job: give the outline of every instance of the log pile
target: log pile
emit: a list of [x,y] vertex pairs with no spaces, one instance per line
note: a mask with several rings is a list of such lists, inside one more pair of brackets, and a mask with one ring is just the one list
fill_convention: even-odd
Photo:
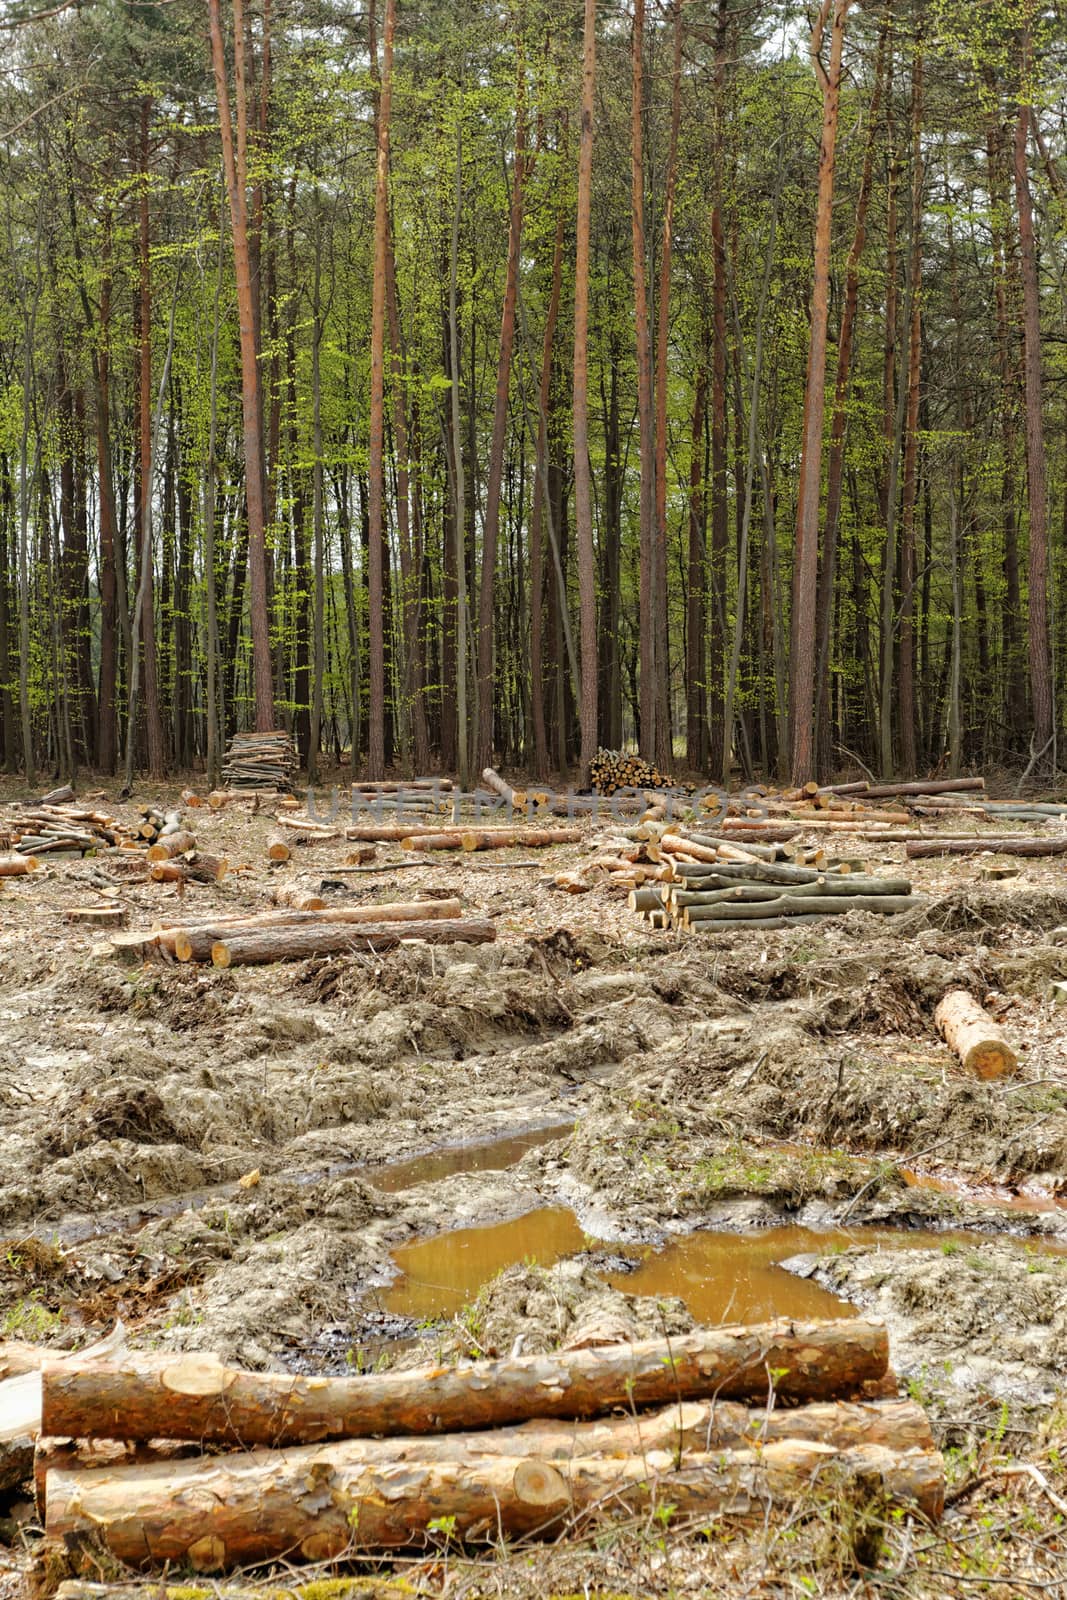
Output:
[[590,766],[590,785],[601,795],[609,796],[621,789],[644,789],[672,791],[678,795],[692,795],[695,785],[677,785],[671,775],[663,773],[655,766],[646,762],[639,756],[630,752],[599,748]]
[[298,766],[297,755],[288,734],[283,730],[271,732],[235,734],[230,744],[222,771],[223,780],[236,791],[261,790],[291,791]]
[[[914,896],[908,878],[868,876],[861,863],[827,860],[822,850],[807,851],[792,845],[754,846],[679,830],[663,832],[644,843],[644,853],[657,869],[653,882],[635,883],[629,894],[630,909],[643,915],[653,927],[696,932],[720,932],[740,926],[752,931],[780,929],[858,910],[881,915],[897,915],[925,903],[923,897]],[[645,825],[641,832],[650,833],[653,826]]]
[[[235,1371],[208,1355],[50,1363],[43,1368],[41,1425],[34,1476],[46,1532],[71,1550],[100,1548],[138,1568],[174,1563],[207,1572],[282,1559],[316,1561],[425,1543],[434,1518],[447,1518],[454,1538],[472,1543],[519,1535],[553,1536],[585,1516],[629,1516],[668,1503],[682,1513],[761,1519],[833,1480],[851,1493],[935,1520],[944,1504],[944,1465],[921,1407],[888,1393],[888,1342],[883,1325],[859,1319],[696,1330],[689,1335],[448,1367],[337,1378]],[[224,1453],[181,1460],[181,1440],[211,1445]]]
[[0,827],[15,853],[36,857],[55,852],[83,854],[87,851],[118,846],[136,846],[142,842],[138,831],[125,826],[108,812],[70,802],[52,804],[29,802],[12,806]]

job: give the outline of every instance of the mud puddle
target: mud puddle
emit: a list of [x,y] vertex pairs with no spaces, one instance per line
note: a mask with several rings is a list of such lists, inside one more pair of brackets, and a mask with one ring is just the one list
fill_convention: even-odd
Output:
[[[749,1233],[698,1231],[671,1240],[666,1246],[612,1245],[610,1262],[602,1271],[606,1283],[633,1296],[680,1298],[697,1321],[710,1325],[782,1317],[845,1317],[855,1314],[854,1305],[807,1277],[797,1276],[780,1265],[791,1257],[833,1254],[857,1245],[881,1251],[969,1248],[981,1252],[990,1236],[962,1230],[927,1231],[899,1228],[813,1229],[800,1226],[785,1226]],[[569,1208],[549,1206],[492,1226],[460,1229],[418,1240],[393,1252],[401,1275],[380,1297],[381,1306],[392,1315],[422,1322],[453,1316],[502,1270],[521,1262],[552,1266],[566,1256],[596,1247]],[[1031,1246],[1039,1254],[1067,1254],[1067,1247],[1044,1241]]]
[[[459,1174],[505,1170],[518,1164],[530,1150],[566,1137],[573,1131],[574,1119],[511,1130],[491,1140],[439,1146],[417,1156],[377,1167],[354,1161],[335,1162],[304,1169],[274,1173],[271,1177],[306,1187],[357,1174],[382,1192],[394,1193]],[[201,1210],[212,1204],[236,1199],[249,1184],[245,1179],[202,1187],[163,1199],[104,1212],[71,1214],[57,1222],[27,1231],[26,1235],[68,1248],[113,1235],[137,1232],[148,1224]]]
[[439,1147],[422,1155],[374,1169],[363,1169],[365,1175],[375,1188],[387,1193],[394,1193],[456,1175],[505,1170],[517,1165],[530,1150],[566,1137],[573,1131],[574,1124],[572,1120],[528,1129],[485,1142]]

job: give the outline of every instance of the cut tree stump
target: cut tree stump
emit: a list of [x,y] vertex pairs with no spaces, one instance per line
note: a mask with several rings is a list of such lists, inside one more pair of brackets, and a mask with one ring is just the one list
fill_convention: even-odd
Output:
[[[271,833],[268,837],[266,843],[266,852],[269,860],[277,862],[284,862],[289,860],[291,856],[290,842],[281,833]],[[299,836],[293,841],[299,843]]]
[[667,1341],[649,1340],[597,1349],[342,1378],[247,1372],[227,1367],[210,1355],[183,1355],[161,1360],[86,1363],[75,1368],[51,1364],[44,1368],[43,1432],[58,1437],[176,1438],[277,1445],[374,1434],[432,1433],[501,1425],[541,1417],[584,1418],[613,1408],[663,1404],[687,1398],[764,1398],[777,1371],[776,1392],[785,1399],[823,1399],[857,1394],[866,1382],[884,1377],[888,1364],[888,1337],[883,1324],[861,1319],[789,1322],[701,1330]]
[[948,991],[934,1011],[935,1024],[964,1067],[984,1079],[996,1079],[1017,1070],[1018,1058],[1003,1031],[966,990]]
[[74,1548],[83,1541],[133,1566],[176,1564],[210,1572],[287,1557],[316,1561],[336,1559],[349,1550],[397,1548],[422,1542],[434,1517],[448,1516],[451,1536],[462,1540],[496,1542],[500,1536],[551,1535],[583,1512],[632,1516],[663,1503],[683,1516],[722,1514],[745,1520],[763,1520],[769,1505],[790,1505],[807,1493],[848,1487],[850,1497],[907,1506],[934,1518],[944,1506],[944,1464],[936,1450],[895,1452],[873,1444],[842,1452],[818,1442],[785,1440],[754,1450],[729,1450],[685,1458],[679,1470],[668,1450],[619,1459],[585,1458],[551,1461],[531,1457],[438,1462],[414,1461],[376,1466],[346,1459],[351,1446],[344,1443],[288,1452],[274,1451],[91,1471],[49,1472],[47,1533]]
[[87,924],[91,926],[124,926],[127,920],[127,912],[125,907],[118,905],[104,905],[102,906],[80,907],[69,908],[63,912],[64,921],[70,923]]

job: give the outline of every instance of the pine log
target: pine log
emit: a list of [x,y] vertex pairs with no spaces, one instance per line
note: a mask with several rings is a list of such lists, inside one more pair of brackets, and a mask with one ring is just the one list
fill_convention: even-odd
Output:
[[0,878],[26,875],[37,870],[40,864],[33,855],[15,855],[0,857]]
[[482,781],[488,789],[505,800],[506,804],[514,810],[525,811],[528,798],[526,792],[522,790],[515,790],[502,779],[492,767],[486,767],[481,773]]
[[266,852],[269,860],[280,862],[288,861],[291,856],[290,844],[281,833],[271,833],[268,837],[266,843]]
[[409,838],[433,835],[440,832],[440,829],[416,825],[388,824],[358,824],[344,828],[344,837],[349,841],[372,844],[381,843],[392,843],[400,845]]
[[196,849],[196,840],[194,835],[187,831],[179,830],[149,846],[146,857],[150,862],[167,860]]
[[557,845],[580,843],[582,836],[581,830],[574,828],[530,829],[526,828],[501,829],[477,829],[465,831],[462,835],[462,848],[466,851],[479,851],[488,849],[522,847],[545,848]]
[[633,1514],[664,1503],[683,1515],[720,1515],[762,1521],[770,1504],[788,1505],[813,1490],[846,1483],[869,1500],[913,1507],[932,1518],[940,1514],[944,1496],[944,1462],[937,1451],[895,1452],[873,1444],[841,1452],[819,1442],[787,1440],[752,1449],[688,1456],[679,1470],[668,1450],[619,1459],[575,1458],[553,1462],[532,1457],[370,1465],[346,1460],[349,1444],[79,1472],[49,1473],[47,1533],[74,1548],[83,1542],[133,1566],[172,1564],[210,1571],[286,1558],[334,1559],[351,1550],[399,1548],[423,1541],[434,1516],[448,1515],[453,1538],[496,1543],[500,1536],[551,1535],[584,1512]]
[[434,943],[488,943],[496,939],[495,923],[484,920],[456,921],[423,919],[418,921],[382,921],[353,924],[288,925],[226,935],[212,946],[211,959],[214,966],[222,968],[239,965],[259,964],[368,950],[376,952],[412,940]]
[[888,1365],[888,1339],[884,1325],[859,1318],[798,1323],[790,1321],[697,1331],[677,1338],[463,1365],[337,1378],[248,1372],[226,1367],[211,1355],[87,1363],[75,1367],[47,1364],[43,1370],[43,1433],[67,1437],[175,1438],[276,1445],[375,1434],[439,1432],[500,1425],[541,1417],[584,1418],[613,1408],[664,1404],[687,1398],[763,1398],[773,1370],[780,1369],[775,1390],[785,1399],[819,1399],[856,1393],[866,1381],[884,1376]]
[[951,990],[941,999],[934,1012],[935,1024],[964,1067],[984,1079],[996,1079],[1015,1071],[1018,1065],[1018,1057],[1002,1030],[966,990]]
[[1067,836],[1053,836],[1045,838],[1024,836],[1008,837],[984,837],[978,835],[961,838],[951,837],[907,841],[906,854],[910,859],[927,858],[958,854],[967,855],[987,852],[1025,857],[1041,857],[1067,853]]
[[463,850],[463,835],[457,831],[435,830],[408,834],[400,841],[400,848],[405,851],[420,852],[440,850],[459,851]]
[[[783,1440],[809,1440],[842,1449],[875,1444],[897,1451],[935,1448],[927,1413],[915,1401],[895,1397],[869,1401],[835,1401],[792,1407],[751,1407],[724,1400],[682,1402],[654,1412],[618,1415],[587,1422],[535,1419],[527,1423],[472,1432],[348,1441],[345,1462],[375,1465],[403,1462],[473,1461],[482,1458],[532,1458],[561,1461],[573,1457],[623,1458],[661,1449],[676,1454],[748,1447]],[[52,1470],[74,1471],[144,1462],[171,1462],[200,1448],[196,1443],[175,1441],[63,1440],[42,1437],[38,1440],[32,1463],[38,1513],[43,1519],[47,1511],[46,1473]]]

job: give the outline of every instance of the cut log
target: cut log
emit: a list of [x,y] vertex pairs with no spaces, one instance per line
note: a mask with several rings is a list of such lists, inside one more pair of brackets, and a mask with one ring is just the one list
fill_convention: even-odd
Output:
[[435,830],[408,834],[399,842],[402,850],[412,852],[421,852],[441,850],[450,851],[459,851],[463,849],[463,837],[460,832]]
[[676,879],[686,887],[698,885],[719,888],[748,882],[774,884],[788,886],[817,882],[831,875],[830,868],[801,867],[788,863],[737,864],[723,862],[710,869],[676,869]]
[[312,925],[289,924],[276,928],[264,928],[239,934],[227,934],[211,946],[211,959],[214,966],[222,968],[239,965],[259,964],[360,951],[380,951],[414,939],[429,943],[488,943],[496,939],[495,923],[483,920],[457,921],[441,920],[381,921],[352,924],[323,924],[317,919]]
[[91,926],[124,926],[127,919],[126,909],[119,905],[101,905],[97,906],[68,908],[63,914],[64,920],[69,923],[87,924]]
[[464,911],[459,900],[447,899],[298,910],[282,908],[245,917],[221,918],[162,931],[161,937],[171,937],[173,954],[182,962],[212,960],[215,943],[262,932],[283,936],[289,930],[391,923],[422,923],[461,918]]
[[327,903],[321,896],[299,884],[289,883],[275,886],[272,893],[272,899],[275,905],[299,911],[314,911],[324,909]]
[[33,855],[12,855],[0,857],[0,878],[26,875],[37,870],[39,866],[38,860]]
[[740,931],[746,933],[768,931],[780,931],[813,926],[827,927],[826,919],[817,914],[783,916],[771,915],[743,920],[735,919],[711,919],[701,918],[690,923],[687,914],[684,926],[694,933],[730,933],[735,935]]
[[196,849],[196,840],[193,834],[184,830],[179,830],[149,846],[146,857],[150,862],[168,860]]
[[942,998],[934,1012],[935,1024],[964,1067],[984,1079],[995,1079],[1014,1071],[1018,1065],[1018,1057],[1002,1030],[966,990],[951,990]]
[[149,869],[149,876],[153,881],[166,882],[195,882],[208,883],[221,881],[227,873],[228,863],[226,859],[197,852],[193,857],[180,861],[154,862]]
[[[863,894],[852,896],[846,893],[826,896],[820,893],[806,894],[784,894],[775,900],[758,904],[729,901],[723,902],[714,908],[715,914],[724,919],[745,920],[752,917],[801,915],[840,916],[856,911],[882,915],[896,915],[929,903],[925,896]],[[687,913],[699,918],[704,908],[694,906],[687,909]]]
[[1003,837],[975,835],[961,838],[953,837],[922,839],[909,839],[906,844],[906,855],[912,859],[929,858],[956,854],[969,855],[987,852],[1025,857],[1053,856],[1067,853],[1067,835],[1056,835],[1045,838],[1027,836]]
[[814,1490],[845,1484],[876,1504],[890,1502],[936,1517],[944,1504],[944,1465],[937,1451],[894,1452],[873,1444],[842,1452],[821,1443],[785,1440],[761,1448],[694,1455],[677,1468],[671,1452],[655,1451],[636,1457],[545,1460],[532,1457],[371,1465],[346,1459],[351,1446],[344,1443],[286,1452],[267,1452],[81,1472],[49,1473],[47,1533],[71,1546],[102,1546],[131,1566],[178,1564],[206,1572],[294,1557],[317,1561],[336,1558],[354,1549],[390,1549],[422,1542],[434,1516],[448,1515],[451,1535],[465,1541],[497,1541],[500,1536],[550,1535],[581,1513],[633,1514],[666,1503],[683,1516],[722,1514],[745,1520],[763,1520],[769,1505],[789,1505]]
[[74,790],[70,784],[65,784],[41,797],[37,804],[43,806],[57,806],[74,800]]
[[488,789],[505,800],[506,804],[514,810],[525,811],[528,800],[525,790],[515,790],[502,779],[492,767],[486,767],[481,773],[482,781]]
[[[895,1398],[871,1401],[815,1403],[797,1407],[750,1407],[730,1401],[688,1401],[654,1412],[615,1416],[587,1422],[536,1419],[526,1423],[471,1432],[349,1441],[345,1450],[346,1463],[377,1465],[403,1462],[475,1461],[481,1458],[536,1458],[542,1460],[564,1460],[574,1457],[626,1458],[659,1449],[675,1454],[750,1447],[782,1440],[809,1440],[842,1449],[875,1444],[897,1451],[935,1448],[928,1417],[914,1400]],[[43,1519],[47,1511],[46,1472],[120,1466],[136,1462],[170,1462],[200,1448],[197,1443],[173,1441],[63,1440],[40,1438],[32,1466],[39,1514]]]
[[686,1398],[763,1398],[775,1371],[777,1392],[785,1399],[820,1399],[857,1393],[866,1381],[884,1376],[888,1365],[888,1339],[884,1325],[860,1318],[803,1323],[789,1321],[697,1331],[669,1341],[651,1340],[597,1349],[342,1378],[243,1372],[206,1355],[184,1355],[152,1361],[98,1362],[44,1367],[43,1432],[66,1437],[176,1438],[273,1445],[375,1434],[438,1432],[506,1424],[541,1417],[588,1418],[611,1408],[663,1404]]
[[[916,795],[930,795],[982,791],[985,787],[984,778],[978,777],[941,780],[919,780],[897,784],[866,785],[861,792],[864,799],[872,799]],[[836,793],[843,792],[837,788]]]
[[[268,836],[266,844],[266,851],[269,861],[284,862],[289,860],[291,856],[290,844],[281,833],[273,833]],[[296,842],[300,842],[298,837]]]

